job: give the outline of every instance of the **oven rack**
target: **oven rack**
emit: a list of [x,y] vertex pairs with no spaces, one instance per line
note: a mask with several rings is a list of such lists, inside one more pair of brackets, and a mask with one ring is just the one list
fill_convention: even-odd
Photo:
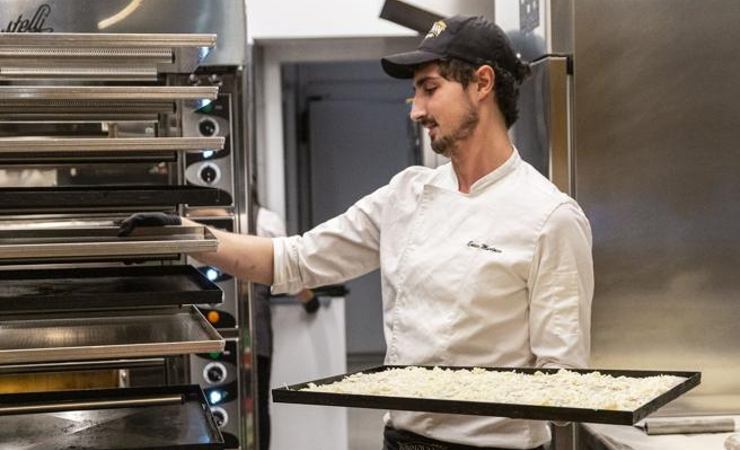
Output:
[[79,156],[79,152],[94,152],[167,151],[195,152],[214,151],[219,151],[223,149],[225,142],[225,137],[180,137],[124,138],[89,138],[67,137],[12,137],[10,138],[0,138],[0,155],[7,153],[74,152]]
[[215,45],[216,34],[137,33],[127,34],[95,33],[72,33],[36,34],[0,33],[0,79],[11,80],[22,80],[30,78],[57,79],[124,80],[156,80],[158,73],[190,73],[201,63]]

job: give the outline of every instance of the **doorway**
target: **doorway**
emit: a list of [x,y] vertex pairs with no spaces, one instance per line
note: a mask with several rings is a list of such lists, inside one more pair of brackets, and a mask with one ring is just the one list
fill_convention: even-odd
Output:
[[[301,233],[343,212],[356,201],[389,182],[391,177],[408,166],[421,163],[419,128],[408,117],[410,107],[405,100],[411,93],[410,81],[390,78],[383,72],[378,60],[372,61],[287,63],[282,65],[286,190],[286,216],[289,233]],[[378,270],[347,283],[346,323],[347,353],[350,358],[354,355],[382,355],[386,352],[383,333],[380,277]]]

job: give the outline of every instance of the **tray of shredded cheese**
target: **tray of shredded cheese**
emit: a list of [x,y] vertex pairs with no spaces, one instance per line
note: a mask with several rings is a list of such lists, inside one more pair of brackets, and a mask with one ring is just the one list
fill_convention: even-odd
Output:
[[274,402],[413,411],[544,420],[632,425],[699,384],[701,372],[626,370],[506,368],[405,366],[382,366],[272,390]]

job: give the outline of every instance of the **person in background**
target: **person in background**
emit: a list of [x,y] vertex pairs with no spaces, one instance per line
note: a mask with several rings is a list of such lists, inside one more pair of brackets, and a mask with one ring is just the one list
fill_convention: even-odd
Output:
[[[382,283],[386,364],[405,365],[533,367],[587,367],[590,350],[590,317],[594,284],[590,224],[578,205],[520,157],[507,132],[516,120],[518,88],[528,74],[528,66],[518,58],[503,30],[485,18],[457,16],[436,22],[416,50],[383,58],[381,64],[389,76],[412,79],[414,92],[411,118],[428,129],[433,150],[450,158],[450,162],[435,169],[411,167],[394,176],[389,183],[356,202],[346,212],[297,237],[265,238],[214,231],[220,242],[218,251],[195,256],[239,277],[271,285],[274,293],[342,282],[380,268]],[[385,417],[384,450],[540,449],[550,440],[549,427],[541,421],[391,410]]]
[[[259,445],[260,450],[269,450],[271,429],[269,409],[270,399],[270,385],[273,349],[273,330],[271,325],[270,286],[265,284],[253,283],[253,291],[254,299],[252,303],[255,313],[257,368],[258,407]],[[274,238],[286,236],[285,225],[279,215],[272,211],[261,206],[257,197],[256,190],[252,190],[252,208],[257,237]],[[313,314],[317,312],[320,306],[318,298],[308,289],[302,289],[294,295],[301,301],[304,311],[308,314]]]

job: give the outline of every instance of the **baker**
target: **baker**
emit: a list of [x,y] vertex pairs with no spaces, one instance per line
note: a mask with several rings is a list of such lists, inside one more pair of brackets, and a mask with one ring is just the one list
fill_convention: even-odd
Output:
[[[194,255],[200,260],[241,278],[270,285],[275,294],[323,285],[340,283],[381,268],[386,364],[410,365],[540,367],[587,367],[590,348],[590,317],[593,286],[590,224],[577,204],[521,158],[506,133],[517,118],[518,88],[528,74],[528,66],[519,60],[503,30],[485,18],[458,16],[436,22],[416,50],[382,58],[383,70],[392,77],[413,79],[414,98],[410,118],[427,128],[433,150],[451,159],[439,168],[410,167],[397,174],[386,185],[356,202],[344,213],[301,235],[273,239],[212,230],[221,243],[217,252]],[[548,442],[551,437],[546,422],[418,412],[390,411],[385,417],[384,450],[421,449],[534,449]],[[131,216],[122,226],[124,232],[140,224],[159,221],[148,214]],[[162,219],[180,222],[177,216]]]

